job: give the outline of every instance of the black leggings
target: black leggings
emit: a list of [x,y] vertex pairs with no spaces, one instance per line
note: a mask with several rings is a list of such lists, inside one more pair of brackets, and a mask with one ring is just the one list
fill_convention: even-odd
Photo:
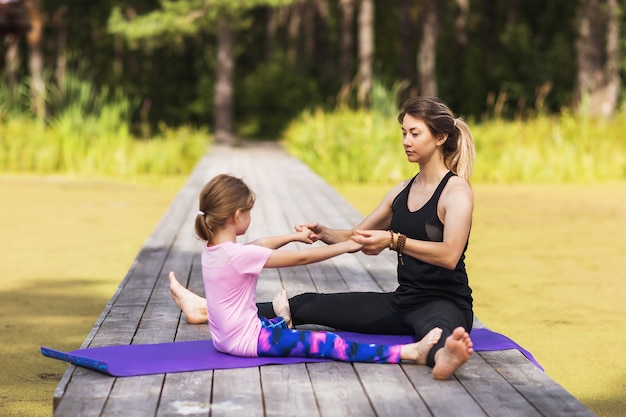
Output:
[[[440,340],[430,351],[427,360],[429,366],[434,366],[434,353],[445,345],[445,340],[457,326],[464,327],[469,333],[473,323],[473,314],[471,310],[463,310],[451,301],[443,299],[430,301],[416,306],[413,310],[404,311],[397,309],[392,301],[393,293],[361,292],[345,292],[328,294],[306,293],[292,297],[289,301],[294,325],[313,324],[327,326],[339,330],[373,334],[411,335],[418,341],[432,329],[438,326],[443,331]],[[258,303],[259,314],[270,318],[275,316],[271,303]]]

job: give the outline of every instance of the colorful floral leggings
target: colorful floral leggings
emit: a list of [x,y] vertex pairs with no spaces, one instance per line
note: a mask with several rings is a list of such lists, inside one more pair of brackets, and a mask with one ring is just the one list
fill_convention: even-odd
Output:
[[257,350],[258,356],[275,357],[302,357],[331,359],[348,362],[399,363],[402,345],[384,345],[359,343],[346,340],[335,333],[323,331],[293,330],[288,328],[282,316],[271,319],[261,318],[262,328],[259,336]]

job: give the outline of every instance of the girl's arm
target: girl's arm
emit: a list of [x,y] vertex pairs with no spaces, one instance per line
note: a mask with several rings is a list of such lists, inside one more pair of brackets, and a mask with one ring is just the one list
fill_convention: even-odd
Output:
[[[433,242],[407,238],[403,253],[428,263],[449,269],[455,268],[464,250],[470,231],[473,208],[473,194],[468,183],[457,177],[453,177],[442,193],[438,207],[438,213],[444,225],[444,231],[443,242]],[[356,230],[352,239],[359,243],[364,245],[363,252],[369,254],[377,254],[389,246],[390,236],[389,231],[373,230]],[[394,243],[399,235],[394,234]]]
[[302,250],[283,250],[285,251],[273,250],[265,265],[266,268],[277,268],[304,265],[321,261],[349,252],[355,252],[361,249],[362,245],[350,240],[349,240],[321,247],[309,248]]
[[289,243],[297,241],[309,244],[314,242],[308,237],[312,232],[308,229],[304,228],[299,231],[284,235],[265,237],[257,239],[248,244],[252,244],[272,249],[277,249]]

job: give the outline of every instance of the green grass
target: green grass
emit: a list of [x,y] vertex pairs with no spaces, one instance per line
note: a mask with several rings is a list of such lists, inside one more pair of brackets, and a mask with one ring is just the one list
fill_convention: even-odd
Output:
[[[626,141],[622,138],[626,127],[626,107],[611,121],[588,118],[565,112],[557,116],[540,115],[531,119],[507,121],[500,119],[488,120],[478,124],[469,121],[474,137],[477,155],[472,181],[478,183],[586,183],[626,180]],[[329,182],[346,183],[390,184],[413,175],[415,168],[397,156],[402,146],[400,128],[395,118],[378,113],[340,109],[332,113],[326,113],[320,110],[306,111],[290,124],[284,133],[283,140],[288,151],[303,161]]]
[[[27,85],[16,86],[16,91],[10,91],[6,84],[0,85],[0,173],[70,174],[131,178],[188,174],[211,142],[211,135],[205,130],[186,127],[171,128],[161,122],[153,133],[146,121],[135,127],[131,118],[132,110],[137,107],[136,101],[120,92],[105,88],[97,89],[89,83],[72,74],[67,74],[60,86],[48,81],[46,100],[48,113],[45,119],[38,118],[30,113],[28,98],[30,94]],[[141,132],[138,138],[134,131]]]

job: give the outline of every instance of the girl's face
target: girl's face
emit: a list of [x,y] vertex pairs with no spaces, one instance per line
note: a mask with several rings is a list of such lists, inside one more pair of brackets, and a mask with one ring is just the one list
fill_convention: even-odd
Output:
[[440,138],[433,136],[427,126],[422,120],[407,114],[404,117],[401,128],[402,130],[402,143],[409,162],[415,162],[419,163],[427,160],[438,150],[439,146],[445,142],[445,138]]
[[237,212],[236,217],[236,235],[243,235],[247,230],[251,222],[251,209],[247,210],[241,210]]

